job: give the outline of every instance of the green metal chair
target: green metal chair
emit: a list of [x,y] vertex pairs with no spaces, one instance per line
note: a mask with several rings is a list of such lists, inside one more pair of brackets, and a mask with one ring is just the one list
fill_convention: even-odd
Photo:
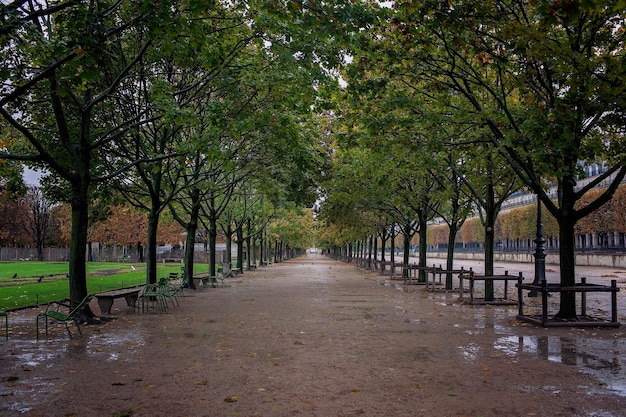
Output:
[[5,337],[7,341],[8,339],[8,312],[4,311],[0,311],[0,317],[4,317],[5,319]]
[[138,300],[141,306],[141,311],[142,313],[146,312],[149,308],[151,303],[156,309],[158,313],[165,312],[167,311],[167,304],[164,297],[163,292],[159,287],[159,284],[147,284],[139,295]]
[[167,283],[163,283],[159,285],[159,289],[164,299],[166,304],[168,299],[169,299],[173,307],[180,305],[178,299],[177,294],[177,290],[176,286],[168,282]]
[[[46,337],[48,334],[48,318],[53,319],[60,323],[64,324],[70,338],[73,338],[69,327],[69,323],[73,323],[81,336],[82,334],[77,317],[78,315],[93,298],[93,293],[85,297],[80,303],[73,307],[69,304],[58,302],[53,302],[49,303],[45,311],[37,315],[36,320],[37,341],[39,338],[39,321],[41,318],[45,319],[45,327]],[[68,308],[68,313],[61,312],[61,307]]]

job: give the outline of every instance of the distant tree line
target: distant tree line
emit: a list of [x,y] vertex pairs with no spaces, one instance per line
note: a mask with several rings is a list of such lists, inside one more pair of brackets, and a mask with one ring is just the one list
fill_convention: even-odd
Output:
[[[580,220],[575,227],[577,239],[577,249],[624,249],[626,245],[625,237],[626,233],[626,184],[618,188],[613,198],[599,209]],[[534,248],[534,241],[537,230],[537,210],[536,205],[528,205],[501,212],[498,217],[495,224],[495,242],[500,250],[526,250]],[[484,228],[477,216],[466,220],[456,237],[455,241],[457,245],[461,244],[465,247],[476,247],[484,245]],[[551,214],[543,210],[542,222],[543,226],[543,236],[547,243],[547,249],[558,250],[558,224]],[[448,225],[430,225],[427,243],[430,247],[441,247],[448,244],[449,229]],[[595,190],[587,194],[583,200],[596,198],[603,190]],[[585,204],[584,200],[579,204]]]
[[[70,207],[66,204],[54,204],[44,197],[40,189],[36,187],[29,187],[27,193],[21,196],[13,197],[6,193],[6,188],[0,184],[0,247],[22,247],[37,248],[37,260],[43,260],[43,249],[47,247],[68,247],[70,240]],[[107,216],[89,226],[88,242],[96,242],[103,246],[111,245],[126,246],[141,246],[146,244],[147,219],[144,213],[127,204],[108,208]],[[165,220],[158,230],[158,243],[163,244],[177,244],[184,240],[184,230],[177,222],[171,219]]]

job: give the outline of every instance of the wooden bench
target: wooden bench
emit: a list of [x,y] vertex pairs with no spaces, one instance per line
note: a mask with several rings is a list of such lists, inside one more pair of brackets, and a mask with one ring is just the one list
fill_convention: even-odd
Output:
[[181,258],[162,258],[162,263],[183,263],[183,259]]
[[111,314],[111,308],[115,299],[118,298],[124,297],[128,306],[135,307],[136,302],[139,294],[143,287],[135,287],[113,290],[95,294],[100,309],[103,314]]
[[200,274],[193,276],[192,280],[193,280],[194,285],[199,291],[200,287],[199,285],[201,282],[203,287],[207,287],[216,288],[218,281],[221,282],[222,287],[225,287],[225,281],[224,277],[218,276],[211,276],[207,273],[203,273],[205,274]]
[[[459,274],[460,285],[459,290],[459,300],[463,301],[464,297],[463,293],[464,291],[463,279],[467,279],[469,282],[470,304],[485,304],[508,305],[514,305],[518,303],[508,300],[508,282],[513,281],[524,280],[521,271],[518,276],[509,275],[507,270],[504,275],[493,275],[487,276],[474,274],[474,271],[470,269],[469,271]],[[488,300],[477,301],[475,297],[475,283],[477,282],[500,281],[504,281],[504,291],[503,298],[500,300],[486,301]]]

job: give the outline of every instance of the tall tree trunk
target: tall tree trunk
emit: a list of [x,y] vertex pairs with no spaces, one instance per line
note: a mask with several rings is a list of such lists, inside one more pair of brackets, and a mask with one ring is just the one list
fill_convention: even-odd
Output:
[[259,233],[259,266],[265,265],[265,228],[263,228]]
[[257,243],[258,237],[252,237],[250,238],[251,246],[250,261],[250,265],[257,265],[258,250],[258,246]]
[[[79,304],[88,294],[86,279],[86,249],[88,229],[89,189],[89,179],[85,178],[78,181],[72,185],[71,215],[72,221],[69,260],[69,294],[70,302],[74,305]],[[87,305],[82,313],[83,320],[89,320],[96,316]]]
[[141,263],[145,262],[144,261],[144,253],[141,241],[138,241],[137,243],[138,261]]
[[243,262],[243,253],[244,255],[243,246],[244,242],[243,235],[243,229],[241,224],[238,224],[235,230],[237,245],[237,266],[236,266],[240,273],[244,273]]
[[43,238],[39,237],[38,236],[36,244],[37,248],[37,258],[39,261],[43,261]]
[[[575,240],[574,225],[567,220],[559,221],[560,241],[560,245],[559,249],[560,257],[560,286],[575,286]],[[574,292],[560,292],[560,309],[556,316],[565,319],[576,318],[576,301]]]
[[[403,264],[408,265],[409,263],[411,240],[413,235],[412,230],[409,230],[410,226],[407,225],[403,234]],[[409,278],[409,270],[403,268],[403,278]]]
[[425,215],[421,214],[418,216],[419,226],[419,266],[420,266],[418,278],[418,282],[426,282],[426,273],[425,268],[427,265],[427,220]]
[[230,224],[228,224],[226,228],[225,235],[225,253],[224,262],[230,264],[232,263],[232,236],[233,232]]
[[247,225],[246,229],[247,231],[245,240],[246,242],[247,264],[247,270],[250,271],[251,269],[252,254],[251,245],[251,222],[249,218],[247,221]]
[[[495,222],[497,214],[497,209],[495,203],[495,194],[493,185],[491,183],[487,188],[486,202],[484,223],[485,243],[484,251],[485,263],[485,275],[490,276],[494,274],[494,252],[495,230]],[[485,281],[485,301],[494,301],[494,281]]]
[[184,258],[184,264],[183,279],[186,279],[189,288],[196,289],[193,281],[195,249],[195,241],[198,224],[200,208],[200,194],[199,189],[195,188],[190,192],[191,208],[189,215],[189,220],[186,224],[186,238]]
[[77,304],[85,298],[88,294],[86,282],[86,252],[88,221],[88,206],[86,189],[83,194],[81,187],[74,186],[73,195],[71,204],[72,216],[72,221],[70,247],[69,261],[70,287],[70,299],[72,303]]
[[393,264],[395,264],[395,240],[396,236],[395,231],[392,231],[390,235],[390,261],[392,265],[391,267],[393,271],[393,267],[394,268]]
[[183,280],[186,279],[188,287],[192,289],[196,289],[193,280],[194,267],[195,245],[195,235],[197,228],[197,218],[194,225],[194,222],[190,222],[186,231],[186,237],[184,259]]
[[[490,225],[485,225],[485,245],[484,249],[485,265],[485,276],[493,275],[494,267],[493,269],[494,261],[494,227],[492,222],[489,222]],[[493,281],[485,281],[485,301],[494,301],[494,286]]]
[[149,285],[157,282],[157,240],[158,222],[159,218],[158,211],[152,208],[148,216],[147,233],[147,255],[146,259],[147,269],[146,281]]
[[216,274],[216,252],[217,230],[217,220],[214,216],[210,216],[209,221],[208,239],[209,241],[209,275],[214,277]]
[[378,239],[376,235],[374,234],[372,235],[373,245],[373,261],[376,262],[378,258],[377,252],[378,250]]
[[[560,236],[560,244],[559,248],[560,260],[560,285],[568,287],[576,284],[575,257],[575,233],[574,229],[576,221],[574,208],[575,194],[575,180],[568,178],[563,180],[559,186],[560,195],[559,202],[561,209],[561,215],[558,220]],[[574,292],[560,292],[560,309],[556,316],[565,319],[576,318],[576,301]]]
[[381,271],[384,271],[385,269],[384,263],[386,258],[385,255],[386,246],[387,234],[386,228],[382,228],[380,235],[381,239]]
[[[449,226],[449,230],[447,251],[446,266],[446,270],[450,271],[453,270],[454,258],[455,243],[457,231],[457,223],[454,221],[452,221]],[[447,273],[445,278],[446,282],[445,286],[446,290],[452,290],[453,286],[453,277],[452,273]]]

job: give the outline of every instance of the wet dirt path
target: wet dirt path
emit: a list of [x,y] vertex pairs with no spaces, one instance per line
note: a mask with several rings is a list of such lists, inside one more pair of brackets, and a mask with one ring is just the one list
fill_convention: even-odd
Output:
[[47,341],[34,342],[34,311],[12,317],[12,338],[0,344],[0,416],[21,416],[362,416],[622,416],[626,407],[626,346],[623,329],[541,329],[515,321],[515,307],[474,307],[457,303],[456,294],[430,293],[415,288],[410,292],[378,275],[316,255],[310,255],[229,279],[230,287],[191,293],[166,314],[136,314],[117,299],[113,307],[113,321],[104,325],[84,327],[84,337],[68,340],[58,325]]

